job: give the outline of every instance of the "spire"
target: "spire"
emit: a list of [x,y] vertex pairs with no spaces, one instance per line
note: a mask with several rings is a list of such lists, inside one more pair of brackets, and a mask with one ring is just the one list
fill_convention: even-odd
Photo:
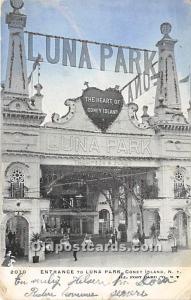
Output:
[[174,46],[177,41],[171,38],[169,34],[171,31],[171,24],[167,23],[164,23],[160,26],[161,32],[164,36],[156,45],[158,47],[159,57],[159,77],[157,83],[157,87],[155,101],[155,114],[158,114],[158,110],[160,110],[161,101],[166,106],[166,110],[169,113],[181,113],[181,102],[179,88],[176,68],[174,52]]
[[20,13],[20,9],[22,8],[24,4],[23,0],[11,0],[10,3],[13,8],[13,12],[10,12],[6,17],[6,23],[8,24],[9,32],[9,47],[7,65],[6,80],[5,82],[4,93],[13,94],[20,96],[28,97],[28,83],[27,74],[26,61],[24,41],[24,29],[26,25],[26,15]]

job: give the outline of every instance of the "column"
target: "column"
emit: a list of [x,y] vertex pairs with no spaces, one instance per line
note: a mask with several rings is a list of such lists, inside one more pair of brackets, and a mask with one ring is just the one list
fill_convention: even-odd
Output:
[[0,265],[3,262],[5,254],[6,248],[5,239],[6,241],[6,226],[7,220],[3,214],[2,212],[0,220],[1,221],[0,226],[0,235],[1,233],[0,242]]
[[135,220],[134,211],[133,207],[135,207],[135,203],[133,206],[133,201],[134,201],[132,197],[132,196],[129,195],[128,200],[128,222],[127,237],[127,241],[131,241],[135,232],[137,228]]
[[170,199],[161,199],[162,203],[161,202],[161,206],[159,210],[160,220],[160,237],[158,238],[162,238],[167,239],[169,234],[169,228],[172,227],[173,227],[173,218],[175,213],[173,209],[170,207],[169,202]]
[[80,235],[84,234],[83,233],[83,228],[82,225],[83,227],[82,223],[83,221],[81,215],[80,217]]
[[96,234],[99,234],[99,213],[97,213],[94,217],[94,232],[92,233]]
[[119,201],[118,197],[115,197],[114,202],[114,218],[113,227],[114,225],[113,231],[115,228],[118,229],[119,223]]
[[164,166],[162,166],[156,171],[156,175],[158,182],[158,187],[159,191],[158,192],[158,196],[163,198],[164,197],[174,198],[174,169],[172,166],[168,165]]

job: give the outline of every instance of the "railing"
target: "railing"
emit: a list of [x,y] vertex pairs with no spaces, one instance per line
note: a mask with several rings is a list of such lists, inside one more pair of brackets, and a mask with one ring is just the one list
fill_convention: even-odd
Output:
[[181,186],[175,186],[174,189],[174,198],[177,199],[185,199],[185,198],[187,199],[191,197],[190,190],[185,188],[185,186],[183,185]]

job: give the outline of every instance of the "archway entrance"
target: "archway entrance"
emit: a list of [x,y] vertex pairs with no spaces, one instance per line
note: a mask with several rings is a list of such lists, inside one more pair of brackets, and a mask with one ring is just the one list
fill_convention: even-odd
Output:
[[99,234],[104,234],[109,232],[110,226],[110,214],[108,210],[106,209],[102,209],[99,213]]
[[174,218],[174,225],[177,230],[176,231],[177,246],[184,248],[187,248],[188,246],[187,228],[187,216],[185,212],[181,211],[177,213]]
[[10,218],[7,222],[6,227],[6,252],[10,250],[11,250],[13,255],[17,257],[21,257],[28,256],[28,248],[29,240],[28,242],[29,236],[29,226],[27,220],[23,217],[19,216],[15,216]]

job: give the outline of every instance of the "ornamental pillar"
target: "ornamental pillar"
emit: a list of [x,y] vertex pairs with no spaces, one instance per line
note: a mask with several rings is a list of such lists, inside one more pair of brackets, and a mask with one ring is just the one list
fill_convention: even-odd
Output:
[[166,198],[167,199],[161,199],[161,203],[162,202],[159,210],[160,220],[160,234],[159,238],[162,239],[167,239],[169,234],[169,230],[171,226],[172,228],[174,224],[173,225],[174,210],[169,206],[170,199]]
[[20,13],[20,9],[24,5],[23,0],[18,3],[11,1],[11,5],[14,9],[14,11],[7,14],[6,19],[6,23],[8,24],[9,32],[9,47],[7,64],[6,79],[5,84],[4,93],[9,93],[18,95],[26,97],[29,95],[28,90],[28,81],[27,74],[26,59],[24,41],[24,29],[26,25],[26,15]]
[[167,166],[162,166],[156,171],[156,175],[158,182],[158,194],[159,198],[164,198],[168,197],[169,198],[174,198],[174,170],[172,166],[166,165]]
[[167,23],[163,23],[160,28],[163,35],[162,39],[155,45],[158,47],[158,52],[159,56],[158,63],[159,76],[157,81],[157,85],[155,103],[155,114],[157,115],[160,108],[160,99],[163,99],[163,103],[170,111],[175,113],[180,112],[181,108],[181,102],[177,75],[175,58],[174,51],[174,47],[177,41],[173,39],[169,35],[171,31],[171,24]]
[[116,229],[118,230],[119,222],[119,205],[118,190],[117,191],[118,187],[115,187],[115,191],[114,195],[115,193],[114,200],[114,214],[113,218],[114,216],[113,223],[113,230]]

